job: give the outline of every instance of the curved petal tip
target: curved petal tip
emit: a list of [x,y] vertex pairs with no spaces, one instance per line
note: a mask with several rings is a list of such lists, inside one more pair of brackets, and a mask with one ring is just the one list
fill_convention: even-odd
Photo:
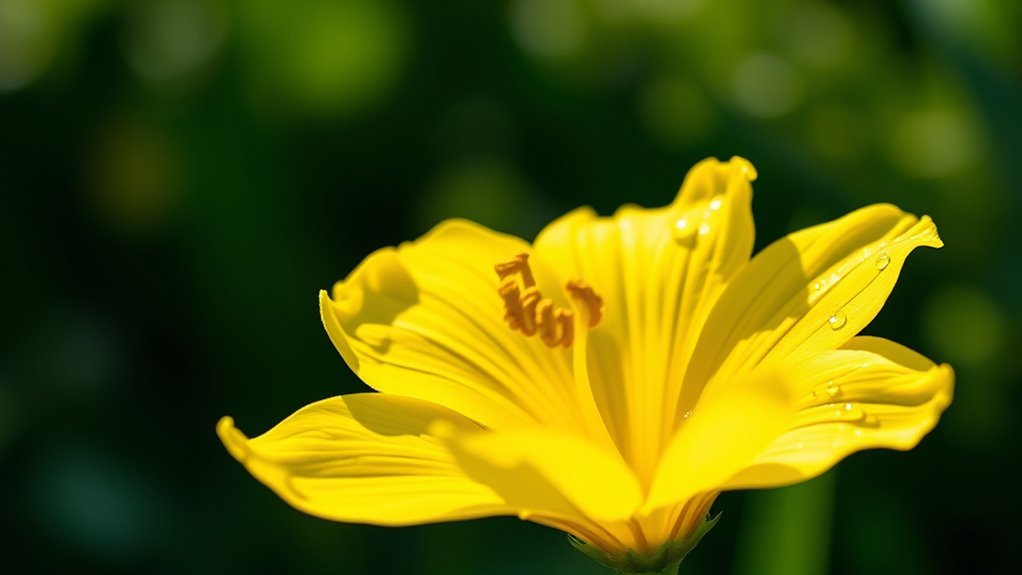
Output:
[[357,373],[360,366],[360,361],[350,344],[333,307],[333,302],[326,290],[320,290],[319,295],[319,307],[321,320],[329,338],[346,363]]
[[229,416],[224,416],[217,422],[216,429],[217,434],[228,451],[237,461],[244,462],[247,458],[248,454],[247,437],[239,430],[235,427],[233,418]]
[[734,156],[728,161],[732,166],[739,171],[739,173],[745,177],[747,181],[752,182],[756,180],[758,176],[758,172],[750,161],[740,156]]

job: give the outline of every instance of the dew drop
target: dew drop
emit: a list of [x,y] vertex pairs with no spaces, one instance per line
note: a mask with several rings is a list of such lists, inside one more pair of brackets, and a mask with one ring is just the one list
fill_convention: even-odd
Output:
[[722,205],[722,201],[719,196],[718,197],[714,197],[711,201],[709,205],[709,210],[716,211],[720,209]]
[[840,386],[836,385],[833,381],[829,381],[826,386],[825,390],[828,396],[832,398],[837,396],[841,392]]
[[883,271],[890,264],[891,258],[887,253],[882,251],[877,256],[875,260],[876,269]]
[[673,235],[676,241],[686,241],[692,238],[695,232],[695,228],[689,220],[688,217],[682,217],[675,221],[673,228]]
[[837,330],[843,327],[846,323],[847,319],[844,313],[840,312],[836,312],[828,318],[828,324],[832,330]]
[[862,408],[852,403],[845,403],[834,413],[837,420],[849,422],[860,421],[866,419],[867,415]]
[[698,232],[699,236],[704,236],[709,234],[711,230],[710,224],[705,222],[699,225]]
[[693,412],[692,410],[686,410],[683,415],[683,419],[687,419],[686,420],[690,418]]

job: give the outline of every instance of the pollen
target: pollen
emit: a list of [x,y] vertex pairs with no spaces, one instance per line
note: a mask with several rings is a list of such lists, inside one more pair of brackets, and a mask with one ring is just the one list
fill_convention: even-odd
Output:
[[[511,261],[497,263],[494,268],[501,282],[498,288],[498,293],[504,302],[505,312],[504,318],[510,328],[530,337],[537,334],[548,347],[570,347],[574,340],[575,322],[575,311],[557,306],[551,298],[544,298],[536,284],[534,275],[528,261],[528,253],[517,254]],[[588,318],[587,327],[591,328],[597,325],[602,315],[602,298],[589,286],[580,280],[570,280],[565,287],[568,295],[580,309],[584,309]]]

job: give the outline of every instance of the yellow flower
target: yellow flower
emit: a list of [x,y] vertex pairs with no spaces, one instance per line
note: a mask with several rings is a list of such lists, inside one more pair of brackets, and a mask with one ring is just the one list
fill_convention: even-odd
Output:
[[406,525],[513,514],[570,533],[578,546],[612,566],[631,571],[659,570],[679,561],[709,527],[707,512],[720,491],[783,486],[818,476],[853,451],[871,448],[911,449],[932,428],[952,398],[953,371],[889,340],[857,335],[880,311],[910,251],[919,246],[941,247],[933,221],[904,213],[892,205],[873,205],[785,237],[752,257],[751,184],[757,173],[747,160],[735,158],[726,163],[708,159],[691,170],[673,204],[656,210],[624,206],[611,218],[600,218],[585,207],[551,223],[532,244],[461,220],[446,221],[418,240],[375,252],[320,300],[322,319],[330,338],[349,367],[377,393],[345,395],[310,404],[258,438],[248,439],[225,417],[217,427],[225,446],[251,473],[297,509],[328,519],[384,525]]

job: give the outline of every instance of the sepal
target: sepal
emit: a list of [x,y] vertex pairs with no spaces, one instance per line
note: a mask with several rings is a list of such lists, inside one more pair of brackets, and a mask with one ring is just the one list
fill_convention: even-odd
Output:
[[707,517],[696,530],[685,537],[669,541],[654,551],[645,553],[639,553],[633,550],[615,554],[605,551],[569,534],[568,538],[572,546],[601,563],[625,574],[637,575],[648,574],[674,574],[683,559],[717,523],[722,514],[718,514],[712,518]]

